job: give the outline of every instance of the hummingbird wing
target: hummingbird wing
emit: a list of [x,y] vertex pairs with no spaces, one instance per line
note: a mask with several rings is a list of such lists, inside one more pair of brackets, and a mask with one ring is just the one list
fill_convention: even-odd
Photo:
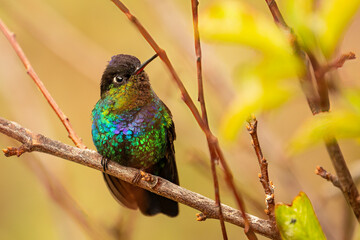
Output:
[[[168,180],[175,184],[179,185],[179,181],[176,163],[175,160],[175,156],[174,141],[176,137],[175,131],[175,127],[173,121],[172,124],[168,127],[167,132],[167,147],[165,155],[161,161],[160,160],[158,164],[165,163],[165,165],[159,168],[159,176]],[[174,201],[164,197],[156,195],[156,199],[159,203],[160,208],[161,212],[169,216],[174,217],[178,215],[179,210],[178,203]]]
[[129,183],[128,183],[110,175],[103,173],[103,176],[107,186],[115,199],[121,204],[128,208],[136,210],[138,208],[135,195],[134,196],[133,186]]

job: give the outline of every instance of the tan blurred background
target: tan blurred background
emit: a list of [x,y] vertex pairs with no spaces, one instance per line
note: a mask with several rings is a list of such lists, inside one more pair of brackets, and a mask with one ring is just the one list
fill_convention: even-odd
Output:
[[[135,55],[143,62],[155,53],[134,27],[111,1],[29,0],[0,0],[0,17],[16,35],[18,41],[41,79],[61,108],[69,118],[75,130],[89,148],[94,149],[91,136],[91,111],[100,96],[99,82],[103,70],[112,55],[123,53]],[[48,174],[55,177],[66,189],[83,210],[87,220],[100,229],[110,229],[119,233],[122,239],[222,239],[218,221],[212,220],[197,223],[195,215],[197,211],[181,204],[179,217],[169,218],[161,215],[151,218],[119,206],[107,190],[100,173],[92,169],[44,154],[32,153],[19,157],[7,158],[0,154],[0,239],[91,239],[91,232],[85,230],[62,208],[52,199],[30,163],[39,160],[46,167]],[[343,198],[330,184],[314,174],[315,166],[320,165],[333,173],[332,167],[325,148],[320,144],[298,155],[290,156],[286,153],[287,144],[296,130],[311,114],[299,89],[299,94],[283,106],[259,118],[259,135],[265,156],[269,161],[270,177],[274,183],[276,201],[290,203],[300,190],[306,192],[313,204],[317,215],[328,239],[345,239],[354,218],[345,205]],[[4,36],[0,33],[0,116],[19,123],[25,127],[54,139],[72,145],[63,126],[25,71],[23,66]],[[181,101],[179,92],[162,62],[158,59],[147,68],[154,89],[172,111],[177,131],[176,154],[181,186],[212,198],[214,194],[209,167],[202,165],[209,162],[205,138],[185,104]],[[197,93],[195,60],[193,47],[191,9],[190,1],[156,0],[124,2],[149,31],[161,47],[166,50],[180,77],[195,101]],[[252,53],[249,49],[232,45],[203,43],[205,86],[210,123],[215,134],[222,116],[234,94],[232,79],[235,67],[246,62]],[[235,143],[221,142],[239,187],[246,197],[246,206],[249,213],[264,218],[264,194],[258,179],[258,164],[247,133],[243,131]],[[346,34],[339,51],[360,53],[360,16],[358,13]],[[359,60],[347,62],[340,71],[341,83],[348,87],[359,87]],[[357,161],[360,157],[359,143],[351,140],[339,141],[345,157],[354,172],[360,173]],[[243,229],[227,224],[229,239],[244,239]],[[223,203],[235,206],[232,196],[222,183],[221,194]],[[16,142],[0,134],[0,148],[20,145]],[[254,5],[272,20],[264,2],[258,1]],[[213,1],[201,1],[201,10]],[[336,108],[336,96],[331,99]]]

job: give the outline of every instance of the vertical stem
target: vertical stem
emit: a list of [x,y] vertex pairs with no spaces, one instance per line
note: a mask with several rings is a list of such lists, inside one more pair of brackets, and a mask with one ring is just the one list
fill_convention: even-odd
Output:
[[[195,49],[196,55],[197,77],[198,81],[198,100],[200,103],[202,115],[202,119],[207,128],[209,129],[209,125],[208,120],[206,108],[204,96],[203,84],[202,75],[202,57],[200,39],[198,27],[198,4],[199,4],[198,0],[191,0],[192,6],[193,21],[194,33]],[[211,169],[213,178],[215,195],[215,201],[219,211],[219,217],[223,238],[225,240],[229,239],[228,238],[224,221],[221,204],[219,186],[215,162],[217,158],[216,150],[212,146],[208,140],[208,145],[210,153]]]

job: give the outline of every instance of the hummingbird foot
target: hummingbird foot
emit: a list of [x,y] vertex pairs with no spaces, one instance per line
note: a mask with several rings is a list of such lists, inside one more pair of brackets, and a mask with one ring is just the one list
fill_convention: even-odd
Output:
[[108,165],[109,159],[108,159],[103,156],[102,157],[101,162],[101,166],[103,167],[104,173],[107,169],[108,171]]
[[157,185],[158,181],[158,179],[153,176],[152,175],[141,170],[135,175],[135,176],[132,182],[134,183],[138,183],[140,180],[145,181],[151,184],[150,187],[153,188]]

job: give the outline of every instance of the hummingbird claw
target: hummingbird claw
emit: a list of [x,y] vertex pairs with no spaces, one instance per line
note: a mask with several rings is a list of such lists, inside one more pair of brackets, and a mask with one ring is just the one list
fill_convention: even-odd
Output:
[[138,183],[140,180],[145,181],[151,184],[150,187],[153,188],[155,187],[158,182],[157,178],[153,177],[152,175],[141,170],[137,173],[132,181],[132,183]]
[[132,183],[136,184],[137,183],[142,179],[142,173],[144,173],[144,172],[140,170],[140,171],[136,173],[132,181]]
[[102,156],[101,163],[101,164],[105,173],[106,170],[108,170],[108,164],[109,160],[107,158],[103,157]]

